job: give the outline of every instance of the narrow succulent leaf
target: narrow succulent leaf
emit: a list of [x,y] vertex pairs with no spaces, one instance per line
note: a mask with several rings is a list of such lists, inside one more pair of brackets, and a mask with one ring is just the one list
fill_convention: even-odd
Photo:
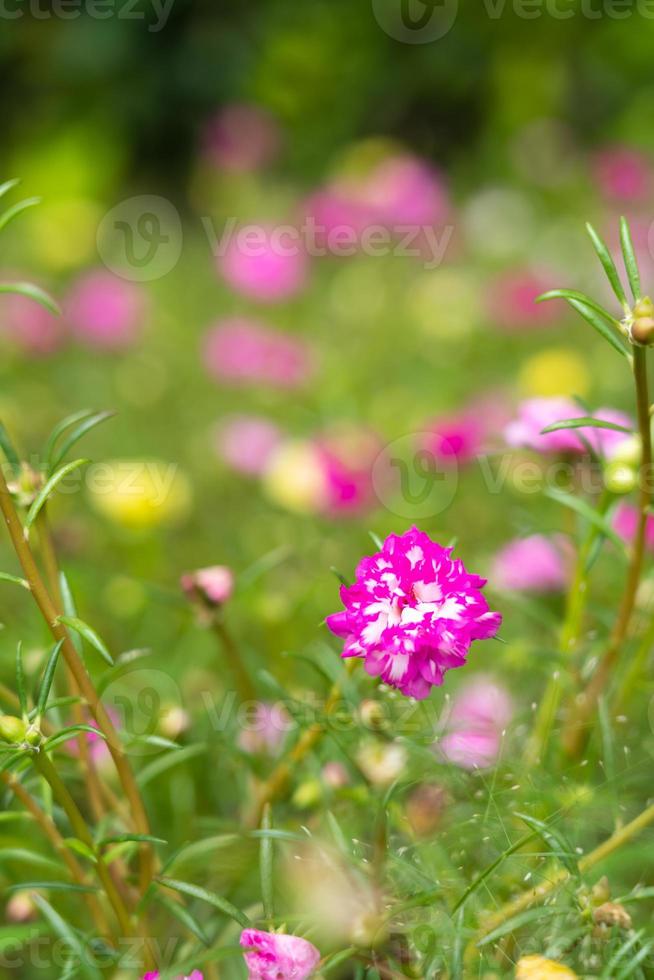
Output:
[[0,215],[0,231],[4,230],[9,224],[13,220],[25,211],[41,203],[41,198],[37,197],[31,197],[18,202],[11,206]]
[[85,977],[91,980],[101,980],[102,975],[98,969],[92,965],[92,961],[88,956],[83,943],[77,933],[61,916],[46,899],[37,892],[33,896],[33,900],[40,910],[42,914],[53,930],[66,944],[67,948],[76,956]]
[[[65,615],[73,618],[77,618],[77,609],[69,582],[64,572],[60,571],[59,576],[60,588],[63,605],[63,611]],[[79,655],[83,658],[83,643],[79,634],[75,632],[72,635],[71,639]]]
[[321,977],[328,972],[334,969],[352,957],[356,955],[357,950],[354,946],[338,951],[329,955],[319,964],[318,971]]
[[629,357],[629,350],[625,342],[619,334],[610,326],[605,321],[593,308],[582,302],[574,299],[569,299],[568,302],[614,349],[625,357]]
[[9,892],[34,889],[67,892],[84,893],[89,893],[98,891],[97,887],[89,885],[80,885],[76,883],[61,881],[45,881],[33,881],[16,883],[7,887],[6,891]]
[[553,854],[573,877],[580,878],[580,872],[577,859],[571,845],[565,836],[558,830],[552,827],[552,825],[526,814],[516,813],[516,816],[540,837]]
[[0,184],[0,199],[4,196],[14,188],[20,184],[20,178],[15,178],[6,181]]
[[0,862],[7,861],[16,861],[22,864],[28,864],[40,866],[56,873],[61,870],[61,862],[36,852],[33,852],[25,848],[0,848]]
[[25,533],[29,532],[44,505],[60,483],[73,471],[90,463],[89,459],[78,459],[63,466],[58,470],[48,479],[33,502],[27,514],[25,522]]
[[30,758],[26,750],[20,749],[4,757],[0,763],[0,772],[8,772],[17,762]]
[[379,537],[375,532],[369,531],[369,535],[371,539],[377,548],[381,551],[383,548],[383,543]]
[[530,909],[511,917],[495,929],[488,933],[480,940],[475,944],[480,948],[495,942],[500,939],[517,931],[524,926],[534,921],[541,922],[545,917],[554,915],[561,914],[560,910],[546,907],[539,907]]
[[556,288],[545,292],[537,297],[536,303],[545,302],[554,299],[562,299],[568,301],[574,300],[582,303],[589,307],[602,316],[615,326],[619,327],[619,321],[608,311],[595,300],[586,294],[579,291],[566,288]]
[[147,834],[128,834],[116,835],[102,838],[100,842],[101,846],[132,842],[139,843],[151,843],[164,845],[168,843],[166,840]]
[[506,849],[477,876],[465,890],[454,906],[451,914],[453,914],[463,907],[466,901],[507,858],[521,849],[533,840],[538,835],[534,832],[520,838]]
[[203,901],[217,909],[227,916],[235,921],[243,928],[251,928],[251,921],[243,912],[223,897],[195,885],[166,877],[156,879],[159,884],[185,895]]
[[61,315],[61,310],[57,303],[46,291],[32,283],[26,282],[18,282],[14,283],[4,283],[0,284],[0,293],[7,294],[21,295],[37,303],[55,316]]
[[617,548],[621,556],[625,556],[625,547],[624,543],[614,530],[606,516],[593,508],[585,501],[580,498],[553,488],[547,488],[544,492],[545,496],[559,504],[575,511],[601,531]]
[[36,710],[37,716],[41,716],[45,709],[53,681],[60,652],[64,642],[65,641],[61,640],[56,643],[51,652],[47,662],[37,699]]
[[607,429],[624,433],[629,435],[633,434],[632,430],[619,424],[606,421],[592,417],[581,417],[572,419],[561,420],[554,423],[541,430],[541,434],[545,434],[564,429],[573,429],[590,427],[595,428]]
[[114,661],[105,644],[95,630],[86,623],[77,617],[71,616],[59,616],[58,621],[81,636],[85,640],[112,666]]
[[16,658],[16,684],[21,716],[26,718],[28,710],[27,695],[22,656],[22,644],[20,640],[17,645]]
[[616,267],[612,257],[605,243],[590,223],[586,223],[586,228],[596,251],[608,280],[619,302],[627,309],[630,307]]
[[45,444],[43,451],[43,458],[45,462],[45,468],[48,473],[52,471],[52,459],[57,441],[64,432],[72,426],[94,414],[92,409],[84,409],[67,416],[55,425],[51,431]]
[[68,848],[93,864],[97,864],[97,857],[93,850],[88,844],[76,837],[70,837],[65,839],[65,843]]
[[29,591],[30,587],[28,582],[24,579],[9,573],[0,572],[0,581],[1,581],[17,585]]
[[[265,919],[271,924],[274,920],[274,893],[273,870],[274,857],[273,850],[274,845],[272,836],[268,833],[261,838],[260,849],[260,875],[262,900]],[[264,808],[261,824],[261,830],[268,831],[273,830],[272,821],[272,812],[271,807],[268,802]]]
[[96,728],[90,725],[84,724],[76,724],[62,729],[48,738],[44,744],[44,748],[49,751],[53,749],[61,744],[70,740],[76,735],[83,733],[92,734],[104,740],[105,736]]
[[157,901],[193,935],[206,947],[210,946],[210,941],[201,925],[191,914],[186,908],[162,893],[159,893],[156,897]]
[[206,752],[208,746],[203,743],[187,746],[177,751],[168,753],[156,759],[151,763],[139,771],[136,778],[140,787],[143,787],[153,779],[157,778],[165,771],[175,766],[177,766],[185,762],[189,759]]
[[10,438],[4,425],[0,421],[0,448],[12,469],[15,475],[19,475],[21,469],[19,456]]
[[620,220],[620,238],[624,262],[634,302],[641,298],[641,289],[640,276],[628,222],[623,216]]
[[56,468],[73,446],[85,435],[103,422],[114,417],[116,413],[113,411],[102,411],[88,417],[81,421],[75,427],[63,441],[59,447],[54,450],[50,465],[51,470]]

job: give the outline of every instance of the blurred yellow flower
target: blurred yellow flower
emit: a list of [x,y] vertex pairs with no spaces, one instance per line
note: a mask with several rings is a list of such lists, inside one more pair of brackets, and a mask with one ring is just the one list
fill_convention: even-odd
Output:
[[37,259],[51,269],[58,271],[66,271],[90,261],[95,257],[97,228],[103,214],[102,209],[96,202],[79,197],[45,203],[31,213],[26,220],[30,233],[30,241]]
[[578,975],[563,965],[538,955],[530,955],[520,959],[516,965],[515,980],[556,980],[566,978],[574,980]]
[[590,375],[584,358],[573,350],[566,348],[549,348],[533,356],[526,361],[519,374],[519,384],[524,394],[531,397],[570,396],[585,396],[590,388]]
[[151,459],[147,460],[113,460],[91,466],[87,474],[87,483],[92,504],[97,511],[116,523],[129,528],[147,528],[180,522],[188,513],[191,505],[192,493],[189,481],[176,464]]
[[324,473],[314,447],[309,442],[289,441],[281,446],[274,452],[263,478],[263,488],[270,500],[292,511],[306,514],[313,513],[321,508],[325,499],[325,488]]
[[481,316],[481,303],[479,287],[476,277],[470,272],[457,268],[440,268],[417,279],[409,299],[410,310],[418,326],[428,335],[446,340],[457,340],[478,328]]

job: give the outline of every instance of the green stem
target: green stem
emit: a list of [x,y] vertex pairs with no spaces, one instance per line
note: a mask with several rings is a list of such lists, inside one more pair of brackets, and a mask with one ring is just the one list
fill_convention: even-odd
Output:
[[620,715],[633,693],[636,686],[644,671],[649,656],[654,645],[654,613],[648,625],[643,634],[639,645],[623,678],[620,689],[616,696],[612,711],[613,716]]
[[[600,530],[596,524],[590,524],[585,539],[578,552],[572,579],[566,598],[565,614],[558,645],[558,654],[561,659],[573,656],[578,644],[588,597],[588,563]],[[563,688],[559,669],[550,678],[537,714],[533,731],[528,741],[524,755],[524,761],[527,766],[535,765],[544,755],[554,722],[563,695]],[[605,493],[599,502],[598,513],[604,514],[611,497]]]
[[241,656],[240,652],[232,635],[222,620],[219,612],[212,616],[212,628],[215,634],[219,639],[225,653],[241,697],[244,701],[256,699],[256,692],[248,671]]
[[61,778],[45,752],[41,751],[35,755],[35,763],[38,770],[51,787],[54,796],[65,812],[78,839],[91,849],[95,857],[97,874],[104,891],[114,911],[123,936],[128,937],[134,935],[128,912],[115,885],[102,855],[97,848],[88,828],[85,820]]
[[[476,953],[477,942],[514,916],[533,905],[543,901],[562,885],[571,880],[571,874],[565,870],[559,870],[551,875],[541,884],[523,893],[484,920],[483,928],[477,935],[466,951],[466,961],[469,963]],[[580,872],[587,872],[636,836],[644,829],[654,822],[654,804],[647,808],[633,820],[617,831],[591,852],[580,859],[578,865]]]
[[634,608],[644,560],[646,528],[652,499],[652,447],[650,421],[646,348],[635,346],[633,363],[639,431],[642,445],[642,462],[640,470],[640,493],[638,522],[625,586],[616,622],[610,636],[608,646],[585,691],[577,700],[576,705],[570,713],[563,735],[563,746],[568,756],[577,757],[584,747],[598,702],[613,672],[624,641],[627,636]]
[[[62,654],[87,705],[106,741],[131,812],[134,828],[138,833],[148,835],[150,831],[147,817],[138,787],[117,732],[110,717],[101,701],[67,630],[59,621],[56,607],[49,594],[25,536],[10,493],[3,470],[0,465],[0,507],[15,551],[29,585],[33,597],[55,641],[63,641]],[[153,852],[149,844],[140,847],[140,884],[143,894],[153,878]]]

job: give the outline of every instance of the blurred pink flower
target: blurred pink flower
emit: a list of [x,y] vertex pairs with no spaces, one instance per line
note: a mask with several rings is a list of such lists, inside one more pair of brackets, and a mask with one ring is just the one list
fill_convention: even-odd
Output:
[[501,623],[501,614],[491,611],[481,591],[486,580],[467,571],[461,560],[451,558],[451,552],[414,527],[401,536],[389,535],[380,552],[359,561],[354,585],[341,587],[340,594],[345,610],[328,616],[326,622],[331,632],[345,639],[342,657],[363,657],[365,670],[410,697],[425,699],[433,686],[441,686],[446,670],[464,665],[472,642],[495,636]]
[[95,348],[109,350],[125,348],[133,343],[142,327],[146,309],[145,297],[141,287],[104,270],[93,270],[82,275],[71,287],[64,303],[64,314],[67,323],[77,338]]
[[281,745],[287,733],[293,724],[291,717],[282,703],[257,702],[248,713],[248,720],[241,720],[241,731],[238,737],[238,745],[244,751],[250,754],[263,754],[274,755]]
[[499,754],[504,730],[510,723],[513,713],[513,706],[507,691],[488,677],[478,677],[462,687],[455,696],[444,721],[444,733],[437,743],[437,750],[450,762],[467,769],[486,768],[495,762]]
[[457,415],[445,416],[428,424],[432,435],[422,441],[422,448],[431,453],[444,465],[463,465],[472,461],[482,452],[487,432],[483,414],[464,411]]
[[487,299],[489,313],[492,319],[498,326],[511,330],[520,329],[524,327],[546,327],[556,321],[560,314],[557,302],[543,303],[536,303],[536,299],[549,288],[550,282],[543,276],[525,269],[518,269],[502,273],[490,284]]
[[[638,511],[636,507],[625,502],[621,502],[618,506],[614,514],[612,522],[613,529],[625,542],[630,543],[634,540],[638,524]],[[654,517],[650,515],[647,518],[645,537],[646,546],[650,551],[654,551]]]
[[254,320],[238,317],[222,320],[209,330],[204,340],[204,363],[210,374],[219,381],[235,384],[261,383],[280,388],[295,388],[306,383],[313,372],[313,360],[307,347],[303,341],[288,334],[272,330]]
[[[342,255],[355,254],[360,250],[362,237],[364,230],[377,222],[377,217],[373,209],[349,193],[346,188],[341,188],[337,185],[327,185],[313,193],[303,204],[304,218],[311,221],[316,247],[322,251],[331,251],[335,254]],[[351,240],[341,240],[340,236],[345,230],[351,233]]]
[[[96,730],[92,732],[84,732],[83,735],[88,747],[89,756],[96,766],[100,767],[110,762],[111,758],[106,741],[97,729],[96,724],[90,717],[84,721]],[[121,726],[121,718],[118,712],[108,707],[107,712],[115,728],[119,730]],[[69,751],[72,755],[79,756],[78,737],[74,737],[66,742]]]
[[333,517],[360,514],[371,508],[375,500],[372,479],[372,467],[382,447],[376,435],[368,430],[352,427],[318,438],[316,442],[318,461],[323,473],[325,491],[323,499],[325,512]]
[[212,606],[221,606],[229,600],[233,592],[234,586],[234,576],[230,568],[226,566],[210,566],[182,575],[180,582],[182,589],[190,599],[199,598]]
[[254,171],[272,162],[278,155],[281,145],[281,134],[277,122],[266,110],[259,106],[244,104],[233,104],[225,107],[206,124],[203,136],[203,148],[206,159],[216,168],[233,172],[247,172]]
[[[174,980],[203,980],[203,975],[199,970],[194,970],[190,975],[182,977],[181,975]],[[146,973],[141,980],[159,980],[160,975],[158,971]]]
[[240,944],[245,950],[251,949],[243,954],[248,970],[248,980],[306,980],[314,971],[320,959],[320,952],[308,941],[302,938],[286,934],[265,932],[254,929],[246,929],[241,933]]
[[248,298],[265,303],[274,303],[292,298],[307,285],[309,264],[300,233],[287,224],[278,226],[254,225],[234,229],[224,250],[217,260],[219,272],[232,288]]
[[540,593],[561,591],[566,587],[569,576],[569,568],[560,544],[543,535],[536,534],[525,538],[516,538],[504,546],[496,555],[493,562],[491,576],[494,586],[499,589]]
[[365,181],[362,202],[373,208],[378,220],[388,226],[413,225],[434,225],[442,223],[447,217],[449,210],[449,200],[443,177],[427,162],[411,154],[401,154],[389,157],[377,164]]
[[0,330],[5,333],[9,340],[25,353],[37,356],[47,356],[58,350],[64,342],[65,336],[62,320],[29,298],[19,295],[8,294],[2,297],[0,308]]
[[228,416],[218,425],[215,437],[215,448],[221,459],[237,472],[250,476],[260,475],[264,472],[273,452],[280,444],[283,438],[281,430],[271,421],[263,417],[245,414]]
[[[563,429],[542,435],[543,429],[557,422],[565,420],[585,417],[587,413],[572,400],[562,397],[528,399],[518,406],[518,417],[505,427],[504,434],[507,444],[517,448],[526,448],[545,453],[570,453],[582,456],[587,453],[587,442],[597,452],[610,457],[629,435],[619,431],[588,426],[575,429]],[[594,418],[620,425],[631,430],[634,422],[626,414],[610,408],[602,408],[593,413]]]
[[347,770],[342,763],[334,761],[330,761],[323,766],[322,773],[322,777],[325,783],[333,789],[339,789],[349,784],[350,778]]
[[652,178],[653,172],[652,163],[648,156],[630,147],[617,145],[605,148],[596,155],[593,164],[594,177],[601,193],[609,199],[625,202],[639,202],[645,200],[652,190],[653,182]]

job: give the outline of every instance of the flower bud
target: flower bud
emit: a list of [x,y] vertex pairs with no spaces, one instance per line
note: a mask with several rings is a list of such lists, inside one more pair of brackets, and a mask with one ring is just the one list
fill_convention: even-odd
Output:
[[0,739],[12,743],[20,743],[25,740],[27,727],[24,721],[19,718],[8,715],[0,715]]
[[20,472],[17,478],[8,484],[11,493],[20,507],[28,508],[33,503],[42,487],[44,482],[42,474],[36,471],[26,463],[22,461]]
[[18,891],[13,894],[7,903],[5,910],[5,917],[7,922],[14,923],[24,923],[32,920],[36,918],[38,913],[37,907],[31,895],[28,891]]
[[604,468],[604,483],[607,490],[614,494],[625,494],[629,493],[636,487],[638,478],[637,471],[630,466],[624,463],[616,461],[612,461]]
[[642,457],[642,443],[639,435],[633,434],[620,441],[611,454],[611,462],[619,462],[627,465],[634,466],[640,465]]
[[654,305],[649,297],[644,297],[635,304],[632,313],[632,321],[630,331],[630,335],[633,342],[640,345],[648,345],[654,342]]
[[633,927],[631,917],[625,908],[621,904],[609,901],[607,901],[595,909],[593,913],[593,919],[596,925],[603,929],[609,929],[615,926],[624,930],[629,930]]
[[388,727],[388,720],[384,705],[380,702],[373,699],[364,699],[359,708],[359,712],[362,725],[366,728],[373,730],[382,730]]

